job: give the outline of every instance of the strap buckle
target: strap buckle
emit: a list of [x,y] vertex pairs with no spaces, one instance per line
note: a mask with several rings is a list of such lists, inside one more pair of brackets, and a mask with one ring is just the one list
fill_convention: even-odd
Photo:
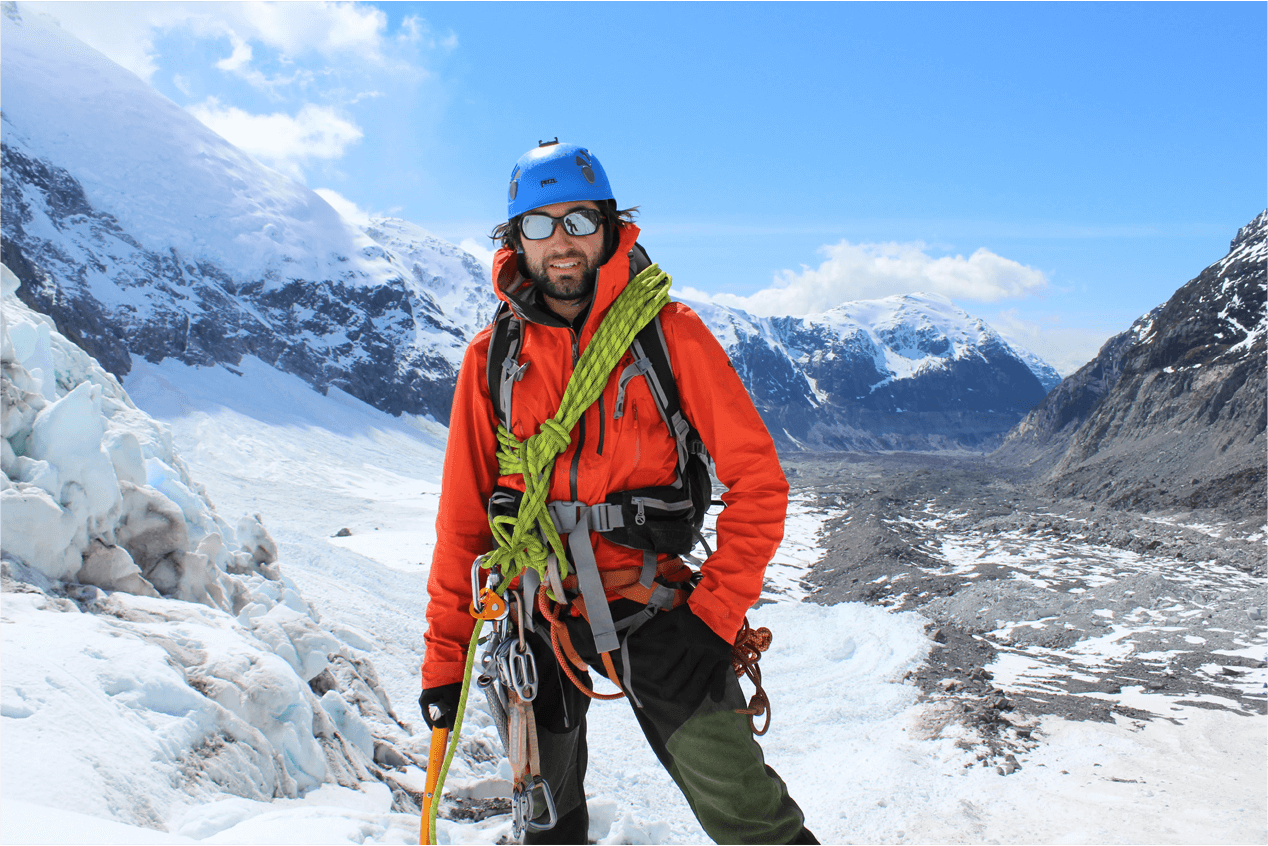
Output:
[[589,531],[607,532],[624,526],[623,517],[620,506],[607,503],[591,505],[581,501],[555,501],[548,504],[556,530],[561,534],[569,534],[584,524]]
[[610,531],[614,528],[624,527],[623,517],[620,506],[604,503],[600,503],[590,507],[590,530],[602,533]]
[[579,501],[560,501],[549,502],[548,507],[557,531],[561,534],[569,534],[575,529],[583,519],[589,507],[587,503]]

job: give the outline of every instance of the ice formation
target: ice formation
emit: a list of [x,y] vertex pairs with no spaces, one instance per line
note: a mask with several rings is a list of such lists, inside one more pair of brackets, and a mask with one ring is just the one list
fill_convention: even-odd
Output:
[[[386,782],[399,810],[413,810],[408,729],[397,720],[362,647],[328,629],[281,569],[279,549],[257,515],[245,515],[233,526],[220,516],[174,449],[169,429],[138,409],[114,377],[17,298],[18,280],[2,265],[3,280],[2,375],[0,386],[3,431],[0,512],[6,623],[13,620],[5,641],[3,790],[7,797],[43,803],[74,785],[93,787],[73,803],[88,813],[155,828],[222,793],[257,801],[301,796],[329,782],[355,788],[367,782]],[[74,747],[48,742],[76,724],[85,727]]]

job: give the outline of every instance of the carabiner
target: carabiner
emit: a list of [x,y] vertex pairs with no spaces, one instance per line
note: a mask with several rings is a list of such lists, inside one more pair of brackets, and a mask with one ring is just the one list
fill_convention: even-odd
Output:
[[478,573],[486,556],[480,555],[473,560],[470,577],[472,596],[472,601],[469,611],[474,618],[487,621],[496,621],[505,618],[509,612],[509,604],[494,591],[501,579],[496,572],[490,572],[486,587],[481,588]]
[[[517,841],[525,831],[539,832],[553,829],[558,821],[558,817],[552,791],[544,778],[540,775],[534,776],[530,785],[515,787],[512,797],[513,836]],[[533,808],[534,804],[533,797],[534,791],[540,786],[548,818],[546,823],[534,823]]]
[[538,675],[533,653],[528,649],[521,649],[516,639],[508,638],[500,644],[495,657],[499,680],[507,689],[514,691],[524,702],[532,702],[535,698],[538,686]]

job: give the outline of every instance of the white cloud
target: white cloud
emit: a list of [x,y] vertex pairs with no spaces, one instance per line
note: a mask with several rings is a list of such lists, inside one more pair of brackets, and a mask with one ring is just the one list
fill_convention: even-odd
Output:
[[294,179],[303,181],[303,167],[311,160],[328,160],[340,158],[348,146],[363,137],[363,132],[356,124],[338,114],[335,108],[307,104],[294,116],[283,113],[255,115],[233,106],[223,105],[214,97],[188,109],[192,114],[231,143],[267,165]]
[[216,67],[226,71],[239,71],[250,63],[253,56],[253,51],[250,44],[231,34],[231,41],[233,45],[233,51],[230,56],[216,63]]
[[461,248],[472,255],[486,267],[491,269],[493,262],[495,251],[484,246],[484,245],[472,238],[465,238],[457,245]]
[[1093,358],[1111,335],[1102,330],[1062,325],[1060,315],[1042,315],[1038,320],[1021,317],[1016,309],[1006,309],[983,318],[1009,342],[1033,352],[1053,367],[1063,377],[1069,376]]
[[69,0],[65,2],[28,2],[25,6],[54,18],[62,28],[120,65],[148,81],[157,70],[153,40],[154,32],[179,25],[194,16],[198,3],[162,2],[122,2],[118,3],[76,2]]
[[757,315],[803,315],[826,311],[844,302],[917,292],[939,293],[953,299],[988,302],[1032,296],[1046,290],[1047,278],[1043,272],[981,248],[969,256],[931,256],[924,242],[853,244],[845,240],[819,249],[827,258],[816,269],[804,266],[800,272],[782,271],[771,286],[748,296],[692,292],[686,295],[736,307]]
[[[46,1],[26,4],[58,20],[63,28],[147,81],[157,72],[155,37],[168,30],[184,29],[204,38],[228,38],[233,52],[215,64],[219,69],[240,75],[255,85],[268,85],[291,80],[269,78],[252,65],[257,59],[252,44],[280,53],[284,63],[315,54],[328,62],[343,62],[349,67],[392,64],[399,70],[404,63],[392,59],[392,46],[403,42],[387,36],[387,15],[371,5],[327,2],[80,2],[76,0]],[[407,31],[418,32],[421,24],[412,18]]]
[[359,226],[365,226],[369,224],[371,215],[347,198],[332,189],[324,188],[318,188],[313,191],[320,196],[346,220]]
[[327,56],[340,53],[357,55],[364,60],[379,61],[382,57],[382,50],[387,23],[386,14],[373,6],[342,3],[243,2],[223,4],[232,9],[233,24],[247,35],[294,56],[313,50]]

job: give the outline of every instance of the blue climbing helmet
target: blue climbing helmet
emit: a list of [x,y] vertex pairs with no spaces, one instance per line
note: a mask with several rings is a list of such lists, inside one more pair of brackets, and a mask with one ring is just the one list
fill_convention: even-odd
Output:
[[508,220],[535,208],[556,203],[585,200],[598,202],[615,199],[604,170],[596,157],[585,148],[573,144],[559,143],[557,137],[554,141],[542,142],[535,148],[524,154],[515,164],[508,189]]

